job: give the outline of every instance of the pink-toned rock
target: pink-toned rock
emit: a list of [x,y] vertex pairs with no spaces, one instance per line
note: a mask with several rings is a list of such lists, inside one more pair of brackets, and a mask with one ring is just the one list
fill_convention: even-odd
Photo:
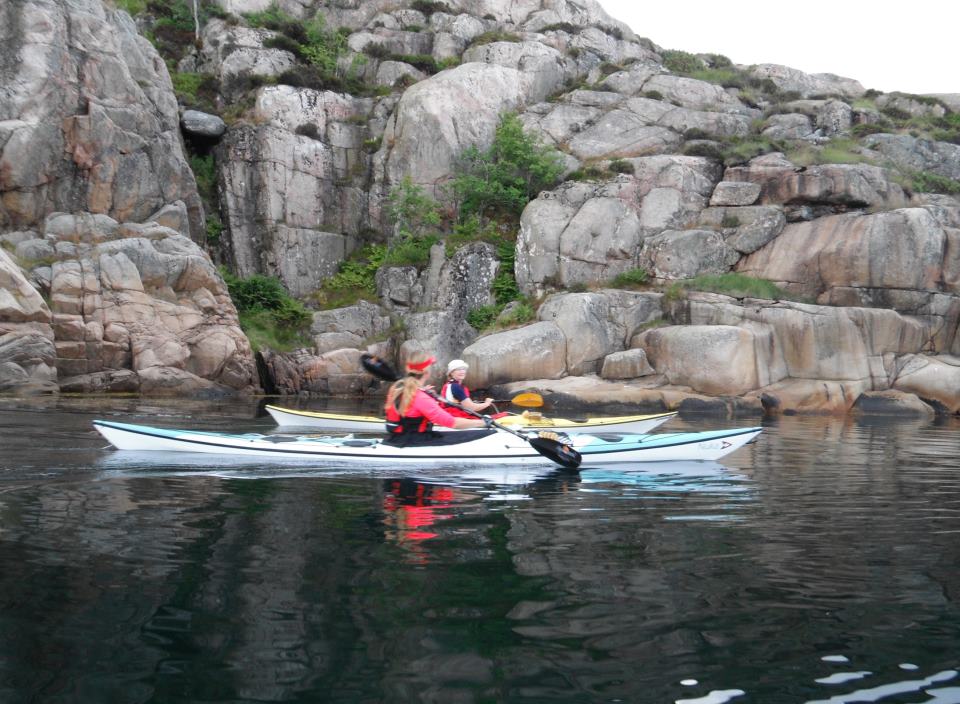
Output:
[[552,322],[540,322],[534,324],[481,337],[463,351],[463,359],[470,365],[471,383],[478,388],[500,383],[533,378],[556,378],[563,375],[566,365],[566,339],[558,326]]
[[190,354],[188,347],[172,337],[157,335],[153,336],[134,336],[131,341],[131,346],[133,357],[133,369],[139,372],[152,367],[171,367],[179,369],[183,369]]
[[940,358],[921,355],[914,355],[904,358],[904,363],[893,384],[893,389],[914,394],[928,403],[937,404],[952,415],[960,412],[960,358],[944,356]]
[[795,294],[817,298],[818,302],[830,303],[834,289],[860,288],[865,304],[870,296],[870,289],[900,289],[930,292],[941,290],[944,277],[947,238],[943,228],[926,209],[912,208],[872,214],[851,214],[826,217],[809,222],[788,224],[772,242],[742,260],[735,268],[741,273],[773,281]]
[[712,326],[673,326],[653,329],[637,335],[633,344],[644,350],[652,367],[667,378],[671,384],[687,386],[701,393],[735,395],[744,393],[759,386],[754,333],[739,327],[716,325]]

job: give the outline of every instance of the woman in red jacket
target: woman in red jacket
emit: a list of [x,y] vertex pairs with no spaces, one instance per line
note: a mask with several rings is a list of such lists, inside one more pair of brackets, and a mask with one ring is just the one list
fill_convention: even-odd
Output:
[[426,389],[425,384],[430,367],[435,361],[434,357],[425,353],[414,353],[406,363],[406,376],[393,384],[388,392],[384,406],[389,434],[388,443],[398,445],[423,444],[454,444],[477,438],[495,431],[486,429],[479,432],[441,433],[433,431],[433,424],[455,429],[488,428],[488,420],[471,417],[454,417],[438,402],[436,395]]

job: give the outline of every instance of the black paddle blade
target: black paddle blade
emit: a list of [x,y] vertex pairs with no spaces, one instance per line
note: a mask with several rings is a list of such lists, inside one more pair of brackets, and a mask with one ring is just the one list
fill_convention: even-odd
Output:
[[366,371],[384,381],[395,381],[400,377],[387,362],[377,356],[366,353],[361,354],[361,363]]
[[569,445],[560,441],[555,433],[543,433],[528,438],[529,444],[540,454],[554,462],[568,469],[577,469],[583,460],[581,454]]

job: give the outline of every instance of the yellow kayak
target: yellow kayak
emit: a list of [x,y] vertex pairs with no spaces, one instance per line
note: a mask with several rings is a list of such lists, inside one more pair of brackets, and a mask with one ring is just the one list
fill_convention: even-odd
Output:
[[[566,432],[577,431],[646,434],[675,416],[676,412],[666,412],[655,414],[605,417],[582,419],[572,419],[547,417],[538,412],[525,411],[519,414],[506,415],[497,420],[501,424],[519,430],[528,429],[548,429]],[[385,430],[383,417],[296,410],[268,405],[266,409],[278,425],[283,426],[345,432],[380,433]]]

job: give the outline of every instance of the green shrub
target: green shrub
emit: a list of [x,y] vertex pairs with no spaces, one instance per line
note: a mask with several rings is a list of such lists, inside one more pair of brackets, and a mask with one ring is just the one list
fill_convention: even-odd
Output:
[[724,154],[720,147],[715,142],[697,142],[684,145],[682,150],[682,154],[688,156],[697,156],[715,159],[722,161],[724,158]]
[[896,123],[907,123],[912,117],[910,113],[902,109],[891,106],[887,106],[881,109],[881,113],[892,120]]
[[552,31],[558,31],[565,32],[569,34],[578,34],[580,30],[579,27],[567,22],[556,23],[550,24],[542,28],[540,31],[544,33]]
[[[175,64],[195,45],[196,27],[191,0],[147,0],[145,8],[140,14],[144,15],[147,22],[144,32],[164,59]],[[213,16],[217,15],[219,10],[211,3],[201,2],[198,9],[198,19],[201,27]],[[135,3],[134,7],[139,7],[139,3]]]
[[861,138],[873,134],[886,132],[885,128],[881,124],[862,123],[853,126],[851,129],[851,133],[854,137]]
[[265,349],[286,352],[299,348],[309,346],[311,342],[308,329],[300,328],[293,328],[279,323],[271,312],[258,310],[238,313],[240,325],[255,352]]
[[492,325],[500,310],[499,305],[493,304],[479,307],[468,312],[465,320],[474,328],[479,331],[485,330]]
[[690,128],[684,131],[683,136],[684,140],[692,141],[695,140],[704,140],[713,138],[711,134],[701,128]]
[[834,138],[825,144],[817,146],[803,145],[789,150],[785,153],[789,160],[798,165],[807,166],[818,164],[835,164],[874,163],[871,158],[860,153],[858,144],[853,140],[846,138]]
[[[180,103],[189,107],[207,107],[212,105],[208,91],[203,89],[208,87],[211,79],[216,80],[208,74],[171,72],[171,79],[175,93]],[[213,94],[217,91],[214,87]]]
[[670,288],[675,288],[673,295],[681,295],[683,290],[691,290],[717,293],[739,298],[754,298],[774,300],[793,300],[793,297],[768,280],[752,277],[737,273],[727,273],[716,275],[704,275],[672,284]]
[[[743,164],[758,156],[776,151],[782,151],[781,146],[765,138],[756,136],[741,138],[732,138],[725,142],[722,150],[724,166],[733,166]],[[687,153],[685,148],[684,153]]]
[[689,74],[695,71],[704,69],[704,65],[703,61],[693,54],[685,51],[673,50],[667,50],[662,53],[663,64],[666,68],[673,73],[684,75]]
[[411,237],[395,237],[387,250],[384,265],[403,266],[414,266],[421,268],[429,263],[429,254],[431,247],[439,241],[439,237],[435,234],[417,238]]
[[458,66],[461,62],[461,59],[458,57],[450,57],[439,60],[437,63],[437,72],[441,71]]
[[490,43],[501,42],[521,42],[522,38],[519,35],[501,30],[493,30],[482,33],[473,39],[470,46],[477,46]]
[[291,297],[278,279],[258,274],[245,278],[240,278],[221,268],[221,273],[238,312],[242,329],[248,336],[255,349],[269,347],[284,349],[291,345],[298,345],[304,340],[311,315],[302,303]]
[[428,17],[437,12],[452,14],[452,10],[445,3],[428,0],[416,0],[411,4],[411,8],[420,12]]
[[564,167],[556,151],[543,145],[535,138],[525,133],[522,124],[516,114],[506,113],[501,116],[491,147],[483,151],[474,146],[467,149],[455,171],[452,188],[459,201],[461,216],[499,214],[518,217],[527,203],[542,191],[556,185]]
[[400,237],[419,238],[435,232],[441,221],[439,204],[408,176],[405,176],[400,183],[392,188],[387,199],[387,215],[396,226]]
[[315,296],[317,303],[323,307],[334,308],[352,304],[359,300],[374,300],[376,292],[375,276],[378,269],[385,261],[387,250],[385,245],[371,244],[354,253],[340,264],[338,273],[326,280]]
[[570,181],[592,181],[601,180],[607,178],[607,173],[598,167],[593,165],[589,165],[573,171],[568,174],[566,178]]
[[289,24],[296,20],[284,11],[274,2],[264,10],[257,12],[244,13],[243,16],[249,26],[266,28],[276,31],[282,31]]
[[217,177],[214,159],[212,153],[204,156],[196,155],[190,155],[189,160],[190,166],[194,174],[197,184],[198,191],[202,198],[208,201],[212,200],[215,194]]
[[644,286],[648,283],[649,275],[645,269],[639,268],[635,268],[616,275],[611,281],[612,287],[626,289],[639,288]]
[[403,62],[413,66],[423,72],[431,75],[437,73],[439,70],[436,60],[430,55],[394,55],[390,57],[394,60]]
[[688,77],[729,88],[747,88],[750,84],[750,77],[742,71],[732,68],[706,68],[690,72]]
[[632,162],[621,159],[614,159],[608,167],[611,172],[625,174],[631,174],[635,173],[635,168]]
[[931,172],[922,171],[913,175],[912,184],[914,190],[919,192],[936,193],[951,195],[960,194],[960,181]]
[[133,17],[146,11],[146,0],[114,0],[114,3],[118,8],[123,10]]
[[521,325],[533,321],[536,316],[536,312],[532,304],[525,300],[519,302],[509,313],[498,317],[497,323],[504,326]]
[[263,43],[263,47],[278,49],[287,51],[291,53],[296,57],[301,60],[305,59],[302,50],[301,44],[288,36],[283,34],[279,34],[267,38]]
[[376,42],[372,42],[365,45],[362,50],[364,54],[373,58],[382,60],[387,59],[392,56],[392,53],[387,46],[382,43]]
[[206,217],[205,223],[206,239],[208,243],[215,245],[219,243],[224,226],[219,216],[215,214],[211,214]]
[[334,75],[336,71],[337,57],[346,50],[347,33],[339,31],[327,31],[322,15],[318,15],[305,25],[306,41],[301,50],[306,60],[327,75]]
[[733,63],[729,58],[724,55],[718,54],[709,54],[706,56],[711,67],[719,69],[724,68],[733,68]]

